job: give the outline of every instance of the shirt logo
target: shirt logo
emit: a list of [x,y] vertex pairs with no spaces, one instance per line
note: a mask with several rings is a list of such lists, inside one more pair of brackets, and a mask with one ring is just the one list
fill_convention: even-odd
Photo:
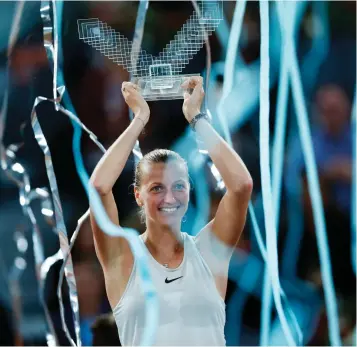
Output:
[[179,279],[183,277],[184,276],[182,276],[172,279],[169,280],[168,278],[165,279],[165,283],[170,283]]

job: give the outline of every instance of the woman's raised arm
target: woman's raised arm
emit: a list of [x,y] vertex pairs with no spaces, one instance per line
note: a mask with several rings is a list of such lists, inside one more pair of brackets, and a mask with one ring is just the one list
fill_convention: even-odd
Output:
[[[112,192],[112,188],[120,175],[139,136],[150,117],[150,111],[147,103],[140,94],[135,85],[129,82],[124,82],[122,86],[122,93],[126,102],[133,112],[135,116],[133,120],[127,128],[112,145],[100,160],[92,174],[90,181],[99,194],[104,207],[109,217],[113,223],[119,225],[119,220],[117,207]],[[124,238],[111,237],[102,232],[95,221],[94,215],[91,210],[90,215],[97,255],[103,267],[107,268],[120,254],[130,250],[126,241]]]
[[[248,205],[251,195],[253,183],[249,172],[239,155],[225,141],[215,130],[205,118],[201,117],[197,121],[194,126],[198,136],[203,142],[213,162],[221,175],[226,187],[226,192],[220,203],[215,217],[207,227],[217,236],[219,240],[223,242],[228,246],[235,246],[239,238],[245,224]],[[186,118],[189,123],[196,120],[200,110],[204,94],[201,77],[194,77],[187,81],[184,87],[194,89],[191,95],[186,93],[183,105],[183,112]]]

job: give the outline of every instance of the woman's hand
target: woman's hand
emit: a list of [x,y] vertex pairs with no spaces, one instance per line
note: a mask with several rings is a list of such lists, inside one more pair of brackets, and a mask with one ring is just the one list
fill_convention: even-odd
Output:
[[145,126],[149,119],[150,115],[150,111],[149,107],[147,103],[138,90],[138,86],[133,83],[129,82],[122,82],[122,93],[125,101],[130,108],[133,112],[136,118],[141,120]]
[[184,115],[189,123],[195,116],[201,112],[201,106],[204,96],[204,92],[202,84],[203,84],[203,79],[199,76],[195,76],[190,78],[182,84],[182,88],[187,89],[193,89],[192,95],[187,92],[184,93],[184,100],[182,108]]

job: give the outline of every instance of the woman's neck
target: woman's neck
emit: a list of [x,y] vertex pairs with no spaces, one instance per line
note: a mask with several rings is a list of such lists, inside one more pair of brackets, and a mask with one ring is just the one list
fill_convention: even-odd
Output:
[[148,223],[147,228],[144,234],[144,241],[150,243],[151,246],[155,248],[155,251],[160,251],[164,250],[169,252],[177,250],[178,246],[182,245],[182,236],[180,228],[178,226],[174,227],[168,226],[159,226]]

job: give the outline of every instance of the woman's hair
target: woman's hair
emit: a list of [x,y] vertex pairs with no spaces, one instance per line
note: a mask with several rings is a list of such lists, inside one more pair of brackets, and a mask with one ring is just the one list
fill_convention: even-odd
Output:
[[177,161],[184,164],[188,174],[187,162],[177,153],[173,151],[165,149],[156,149],[146,154],[138,163],[135,170],[134,185],[136,188],[140,188],[142,182],[143,170],[143,165],[148,164],[165,163]]

